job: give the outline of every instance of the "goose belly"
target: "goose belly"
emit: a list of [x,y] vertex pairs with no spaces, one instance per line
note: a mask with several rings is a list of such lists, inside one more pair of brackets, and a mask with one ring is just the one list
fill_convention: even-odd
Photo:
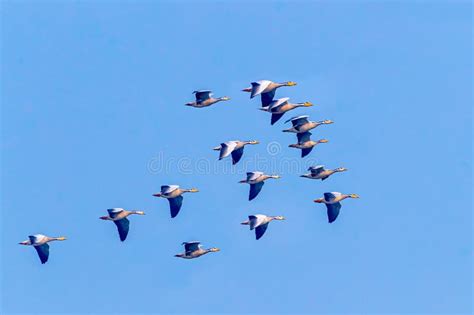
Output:
[[294,129],[296,129],[298,133],[303,133],[308,131],[314,128],[315,127],[314,124],[307,123],[302,125],[301,125],[296,128]]

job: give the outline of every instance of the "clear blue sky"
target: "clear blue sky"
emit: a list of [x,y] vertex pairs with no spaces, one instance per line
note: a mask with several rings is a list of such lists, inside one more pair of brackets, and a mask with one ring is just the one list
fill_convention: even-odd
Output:
[[[341,313],[469,313],[472,309],[472,46],[472,7],[468,1],[396,2],[204,2],[96,1],[1,1],[2,39],[1,84],[2,126],[1,309],[2,313]],[[282,122],[270,127],[268,114],[257,110],[258,102],[239,90],[259,79],[299,82],[296,87],[279,89],[277,96],[299,101],[313,101],[317,106],[290,114],[310,114],[313,119],[333,119],[335,124],[319,128],[314,135],[330,139],[305,159],[299,159],[299,151],[287,147],[296,137],[282,132]],[[254,169],[257,157],[265,171],[279,171],[283,179],[267,183],[255,201],[247,201],[248,186],[237,184],[245,171]],[[183,210],[175,220],[170,219],[167,201],[151,197],[163,183],[199,188],[201,193],[185,195]],[[246,148],[242,163],[231,169],[229,160],[217,162],[217,152],[210,149],[224,140],[257,138],[262,144]],[[132,217],[128,241],[120,243],[114,224],[97,219],[110,207],[145,210],[148,215]],[[345,201],[339,219],[328,225],[324,206],[311,202],[327,190],[361,194],[361,199]],[[50,261],[42,266],[34,250],[16,244],[32,233],[68,236],[69,241],[52,243]],[[287,221],[273,223],[259,242],[240,222],[253,212],[287,216]],[[223,251],[190,261],[175,258],[182,241],[198,239]],[[193,99],[193,89],[212,89],[216,96],[230,96],[232,100],[204,110],[183,106]],[[350,169],[323,182],[297,177],[311,162]],[[268,142],[278,143],[282,149],[273,156],[266,151]],[[168,169],[155,168],[157,159],[168,162]],[[279,164],[284,160],[298,166],[288,169]],[[197,164],[210,166],[211,171],[197,171]]]

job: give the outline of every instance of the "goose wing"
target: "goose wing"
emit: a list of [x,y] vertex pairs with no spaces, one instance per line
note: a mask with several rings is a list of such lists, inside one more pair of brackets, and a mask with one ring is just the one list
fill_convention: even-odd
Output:
[[339,202],[335,202],[337,203],[327,204],[326,203],[327,210],[328,222],[331,223],[335,221],[339,214],[341,207],[341,203]]
[[271,121],[271,125],[275,124],[284,114],[285,113],[272,113]]
[[177,216],[179,212],[182,205],[183,197],[181,195],[174,198],[168,198],[170,209],[171,218],[173,218]]
[[245,173],[247,174],[247,181],[255,180],[259,177],[263,175],[263,172],[255,171],[253,172],[249,172]]
[[262,107],[264,107],[269,106],[269,105],[273,100],[275,93],[276,90],[274,88],[274,90],[264,93],[261,94],[261,99]]
[[195,91],[193,92],[195,95],[197,104],[198,103],[200,103],[208,99],[212,96],[212,91],[208,90],[200,90],[199,91]]
[[262,93],[271,83],[271,81],[267,80],[259,80],[261,81],[253,82],[251,83],[252,87],[250,98],[252,98]]
[[259,240],[264,234],[267,229],[269,222],[266,223],[261,225],[259,225],[255,230],[256,240]]
[[278,111],[280,107],[288,102],[289,98],[285,97],[287,98],[282,98],[272,101],[269,105],[271,111]]
[[303,143],[307,142],[311,140],[311,138],[310,138],[312,134],[311,132],[306,132],[302,133],[298,133],[296,134],[298,142],[299,143]]
[[110,208],[112,209],[107,209],[108,213],[109,213],[109,217],[113,219],[113,218],[118,217],[116,216],[125,210],[121,208]]
[[249,199],[249,201],[254,199],[260,192],[264,184],[264,181],[262,181],[254,184],[250,184]]
[[34,246],[37,252],[41,262],[43,264],[47,262],[49,257],[49,245],[46,243],[43,244],[38,246]]
[[326,202],[333,202],[336,198],[341,196],[341,193],[339,192],[327,192],[323,194]]
[[312,166],[307,169],[310,171],[311,171],[311,175],[313,176],[317,176],[318,175],[325,170],[324,167],[324,165],[320,165],[316,166]]
[[220,160],[226,157],[231,154],[237,145],[238,144],[234,141],[230,141],[222,143],[221,142],[221,147],[219,159]]
[[308,122],[309,115],[303,115],[301,116],[299,116],[293,117],[284,122],[286,123],[290,121],[292,122],[292,124],[294,127]]
[[250,225],[249,223],[250,230],[252,230],[259,226],[260,225],[266,221],[264,220],[268,217],[266,215],[258,214],[254,215],[250,215],[248,216]]
[[312,151],[313,147],[309,147],[311,148],[306,148],[302,149],[301,154],[301,156],[302,158],[308,155]]
[[122,242],[126,240],[129,230],[129,220],[126,218],[124,218],[119,220],[113,221],[117,227],[120,239]]
[[190,242],[184,242],[183,244],[185,248],[185,253],[187,256],[200,249],[201,247],[201,245],[199,241],[194,241]]
[[168,194],[175,190],[179,188],[179,186],[177,185],[164,185],[162,186],[161,187],[161,193],[164,194]]
[[40,243],[46,236],[41,234],[35,234],[37,235],[31,235],[27,237],[29,238],[31,245],[32,245]]
[[242,147],[236,150],[232,151],[232,159],[233,165],[234,165],[239,162],[242,156],[244,151],[244,147],[242,145]]

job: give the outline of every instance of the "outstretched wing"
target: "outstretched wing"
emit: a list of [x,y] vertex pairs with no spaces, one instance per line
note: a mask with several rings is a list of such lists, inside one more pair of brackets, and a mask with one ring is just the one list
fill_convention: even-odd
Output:
[[48,261],[49,253],[49,245],[46,243],[43,244],[38,246],[34,246],[37,252],[39,257],[42,264],[46,263]]
[[261,95],[261,99],[262,107],[264,107],[269,106],[269,105],[273,100],[275,93],[276,90],[275,89],[269,92],[263,93]]
[[272,112],[279,111],[279,108],[283,105],[287,103],[288,103],[289,98],[287,96],[286,98],[282,98],[272,101],[273,102],[269,105],[271,113]]
[[247,172],[247,181],[249,181],[254,180],[263,175],[263,172],[256,171],[254,172]]
[[227,142],[221,143],[221,146],[219,160],[220,160],[230,155],[235,148],[237,144],[237,143],[233,141],[229,141]]
[[236,150],[232,151],[232,160],[234,165],[239,162],[242,156],[244,151],[244,147],[242,146],[241,148]]
[[113,219],[114,218],[122,212],[123,212],[123,209],[121,208],[113,208],[111,209],[107,209],[108,213],[109,213],[109,217]]
[[324,167],[323,165],[319,165],[317,166],[312,166],[307,169],[311,171],[312,176],[316,176],[320,174],[320,173],[324,171]]
[[168,199],[170,206],[170,210],[171,218],[173,218],[177,216],[179,212],[182,205],[183,197],[181,195],[174,198],[168,198]]
[[275,124],[284,114],[285,113],[272,113],[271,121],[271,125]]
[[308,122],[308,115],[301,115],[303,116],[299,116],[293,117],[284,122],[286,123],[290,121],[291,121],[293,126],[297,126]]
[[297,133],[296,136],[297,134],[298,143],[304,143],[309,141],[311,140],[310,136],[313,134],[310,132],[305,132],[303,133]]
[[271,82],[272,81],[264,80],[259,80],[261,81],[253,82],[251,83],[252,87],[250,98],[252,98],[262,93],[268,86]]
[[122,219],[115,221],[113,221],[117,227],[120,239],[122,242],[126,240],[129,230],[129,221],[126,217]]
[[264,234],[267,229],[269,223],[268,223],[258,226],[255,230],[256,240],[259,240]]
[[212,91],[208,90],[201,90],[199,91],[195,91],[193,92],[195,95],[197,104],[198,103],[200,103],[210,98],[212,94]]
[[266,217],[267,216],[260,214],[256,214],[258,215],[250,215],[248,216],[249,220],[249,224],[250,230],[252,230],[256,228],[258,226],[263,223]]
[[175,190],[179,188],[179,186],[177,185],[164,185],[162,186],[161,187],[161,193],[164,194],[168,194]]
[[331,223],[335,221],[339,214],[341,207],[341,203],[337,202],[337,203],[330,204],[326,204],[327,208],[327,210],[328,222]]
[[306,156],[312,151],[313,147],[309,147],[311,148],[306,148],[302,149],[301,154],[301,156],[302,158]]
[[255,184],[251,184],[250,186],[249,197],[249,201],[254,199],[260,192],[264,184],[264,182],[262,181]]
[[185,254],[188,255],[189,255],[196,251],[200,249],[200,242],[196,241],[192,242],[184,242],[183,244],[185,247]]
[[323,194],[324,198],[326,202],[331,202],[335,200],[335,199],[341,195],[341,193],[337,192],[327,192]]

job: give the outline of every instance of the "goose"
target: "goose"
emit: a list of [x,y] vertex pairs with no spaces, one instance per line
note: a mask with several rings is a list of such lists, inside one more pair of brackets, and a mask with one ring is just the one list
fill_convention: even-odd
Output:
[[271,125],[275,124],[285,113],[296,108],[301,107],[310,107],[314,105],[310,102],[298,103],[289,103],[289,98],[281,98],[271,102],[268,106],[259,108],[261,110],[269,112],[272,114],[271,121]]
[[276,83],[269,80],[259,80],[261,81],[252,82],[251,85],[253,86],[243,89],[242,91],[251,93],[250,98],[252,98],[258,95],[261,95],[261,99],[262,107],[268,106],[272,101],[274,97],[276,89],[285,86],[293,86],[297,85],[296,82],[291,81],[280,83]]
[[255,140],[243,141],[238,140],[234,140],[232,141],[228,141],[220,144],[220,146],[213,148],[213,150],[220,151],[219,160],[223,159],[231,154],[232,156],[232,161],[233,165],[234,165],[239,162],[243,154],[245,144],[246,145],[252,145],[259,144],[259,141]]
[[307,169],[311,172],[303,175],[299,176],[302,177],[313,179],[319,179],[324,180],[326,179],[334,173],[347,171],[347,169],[343,167],[339,167],[335,169],[329,170],[325,169],[324,165],[320,165],[316,166],[312,166]]
[[259,193],[264,185],[264,181],[271,178],[275,179],[279,179],[281,177],[278,175],[267,175],[262,172],[256,171],[252,172],[247,172],[247,178],[244,180],[239,181],[239,183],[245,183],[250,184],[249,199],[249,201],[254,199]]
[[303,116],[298,116],[291,118],[284,123],[288,123],[291,120],[293,127],[288,129],[283,130],[283,132],[303,133],[315,128],[321,125],[332,124],[333,122],[332,120],[314,121],[309,121],[307,115],[301,115]]
[[55,241],[63,241],[67,238],[63,236],[59,237],[49,237],[45,235],[39,234],[34,234],[36,235],[32,235],[28,236],[29,239],[21,242],[18,244],[22,245],[26,245],[33,246],[36,250],[40,259],[41,263],[44,264],[48,261],[49,255],[49,247],[48,242]]
[[296,144],[290,144],[289,147],[301,149],[302,150],[301,155],[302,158],[308,155],[312,150],[315,146],[321,143],[326,143],[329,141],[325,139],[321,139],[317,141],[310,140],[310,136],[312,135],[311,132],[306,132],[304,133],[297,133],[296,136],[297,134],[298,143]]
[[182,205],[183,198],[181,194],[189,192],[194,193],[200,191],[196,188],[188,189],[182,189],[177,185],[163,185],[160,192],[152,195],[156,197],[160,197],[168,199],[170,205],[170,209],[171,217],[172,218],[176,217],[179,212]]
[[186,259],[190,259],[197,258],[208,253],[221,251],[219,250],[221,249],[214,247],[207,249],[203,249],[201,243],[198,241],[192,241],[190,242],[183,242],[182,245],[184,245],[185,249],[185,253],[176,254],[175,257],[178,257]]
[[342,194],[339,192],[325,192],[323,198],[318,198],[313,201],[317,203],[322,203],[326,204],[327,210],[328,222],[331,223],[335,221],[339,214],[340,208],[341,210],[341,205],[340,201],[349,198],[359,198],[358,194]]
[[254,215],[250,215],[248,216],[248,220],[241,223],[243,225],[249,225],[251,231],[255,229],[255,232],[256,240],[259,240],[264,234],[267,229],[269,223],[274,220],[284,220],[286,219],[282,216],[269,216],[261,214],[258,214]]
[[101,216],[100,219],[105,220],[113,221],[117,227],[120,239],[123,243],[127,237],[129,230],[129,225],[130,223],[127,217],[134,214],[139,215],[145,215],[144,211],[128,211],[122,208],[113,208],[107,209],[109,216]]
[[226,101],[230,100],[230,98],[226,96],[217,98],[212,97],[212,91],[208,90],[201,90],[197,91],[192,92],[195,94],[196,100],[195,102],[189,102],[185,104],[185,105],[198,108],[207,107],[221,101]]

